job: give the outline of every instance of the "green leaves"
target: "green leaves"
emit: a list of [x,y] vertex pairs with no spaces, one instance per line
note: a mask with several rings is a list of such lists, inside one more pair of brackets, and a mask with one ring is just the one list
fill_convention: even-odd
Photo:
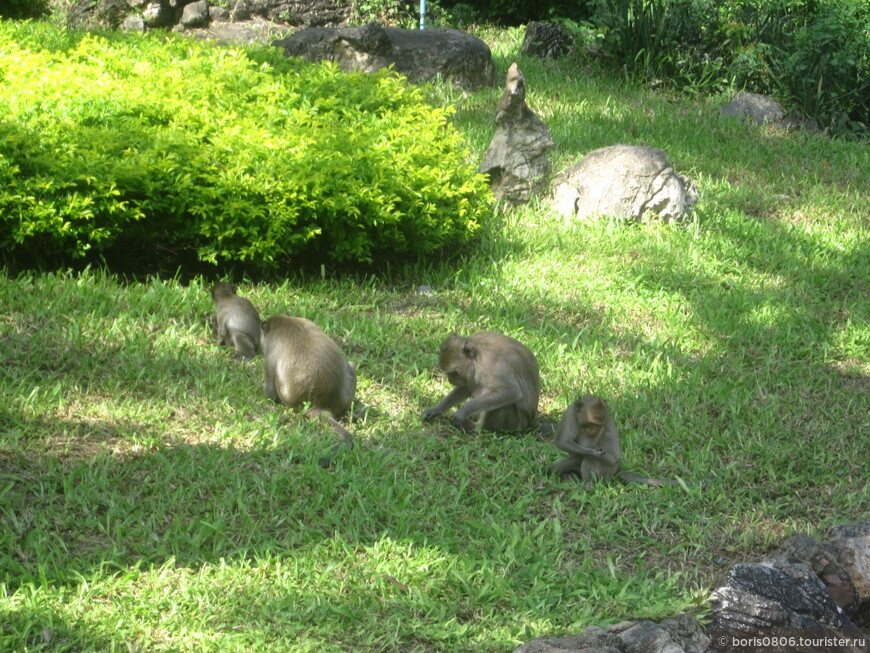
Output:
[[217,264],[239,262],[251,269],[269,270],[300,256],[335,262],[384,261],[419,257],[468,242],[489,210],[491,196],[484,178],[471,167],[464,143],[449,120],[450,111],[425,104],[421,92],[390,71],[371,75],[341,73],[334,64],[315,65],[287,59],[275,50],[229,50],[181,39],[124,35],[84,36],[51,53],[43,48],[45,26],[2,24],[0,28],[0,70],[6,74],[9,91],[0,102],[8,121],[0,125],[0,172],[9,180],[0,195],[5,218],[0,223],[0,239],[18,260],[49,249],[62,261],[140,248],[139,259],[166,243],[173,246],[166,252],[196,251],[200,260]]

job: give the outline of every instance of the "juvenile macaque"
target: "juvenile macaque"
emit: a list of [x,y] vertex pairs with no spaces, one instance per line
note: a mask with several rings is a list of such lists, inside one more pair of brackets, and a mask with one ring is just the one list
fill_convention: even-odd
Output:
[[335,342],[311,321],[303,318],[280,315],[270,318],[262,323],[262,345],[265,367],[264,393],[274,401],[282,403],[295,410],[299,410],[309,403],[309,411],[322,417],[344,440],[333,447],[330,456],[321,458],[318,463],[323,467],[329,466],[332,456],[343,447],[353,449],[353,437],[337,420],[346,413],[354,397],[356,386],[356,369],[354,364],[347,362]]
[[441,402],[423,411],[422,418],[429,421],[447,410],[464,402],[450,417],[451,424],[465,431],[478,430],[502,431],[509,430],[525,430],[534,428],[539,397],[539,370],[535,356],[522,344],[513,338],[494,331],[478,332],[466,339],[451,333],[440,347],[439,366],[454,387]]
[[607,481],[617,476],[624,481],[656,486],[669,485],[678,485],[677,480],[663,480],[639,476],[620,470],[619,465],[621,454],[618,432],[605,401],[594,395],[584,395],[569,405],[557,429],[555,446],[569,454],[567,457],[553,464],[550,468],[550,472],[562,475],[578,474],[584,483],[590,483],[597,480]]
[[248,358],[253,358],[256,354],[260,347],[261,331],[260,327],[261,321],[256,309],[248,299],[236,295],[237,286],[233,283],[218,282],[211,288],[211,293],[216,309],[217,342],[220,346],[233,346],[236,350],[233,355],[233,359]]

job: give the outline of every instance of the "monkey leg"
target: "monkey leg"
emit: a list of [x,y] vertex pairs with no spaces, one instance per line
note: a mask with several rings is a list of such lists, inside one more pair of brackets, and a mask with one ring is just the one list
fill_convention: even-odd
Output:
[[232,357],[237,360],[241,358],[252,359],[256,354],[257,346],[253,339],[245,333],[241,332],[236,332],[233,336],[233,344],[237,352]]
[[354,443],[352,434],[345,428],[327,411],[316,411],[310,411],[319,417],[321,421],[327,423],[343,440],[335,445],[331,448],[329,455],[321,457],[318,461],[318,465],[323,468],[328,468],[331,464],[333,459],[341,450],[346,448],[349,451],[353,449]]
[[523,427],[516,405],[510,405],[502,408],[486,411],[481,414],[478,423],[478,429],[493,431],[507,431],[518,430]]
[[583,482],[588,484],[600,480],[607,481],[613,478],[618,470],[618,465],[611,465],[589,457],[583,457],[580,471]]
[[275,370],[267,367],[266,372],[266,376],[264,384],[264,394],[273,401],[277,403],[283,403],[275,385]]
[[582,465],[583,457],[569,456],[559,461],[558,461],[550,466],[549,471],[552,474],[557,474],[564,478],[570,475],[574,474],[582,476]]

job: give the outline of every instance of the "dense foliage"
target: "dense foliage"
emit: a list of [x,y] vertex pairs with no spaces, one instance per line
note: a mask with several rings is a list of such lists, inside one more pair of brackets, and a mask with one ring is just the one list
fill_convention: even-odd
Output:
[[45,14],[48,8],[46,0],[4,0],[0,5],[0,18],[21,19],[34,18]]
[[775,95],[834,132],[866,132],[870,123],[870,4],[854,0],[729,0],[596,0],[592,22],[601,32],[604,52],[612,61],[649,79],[659,79],[676,86],[715,90],[732,86]]
[[469,241],[487,211],[491,195],[483,177],[475,172],[448,110],[427,105],[419,91],[391,72],[370,75],[341,73],[334,65],[313,65],[285,58],[274,50],[228,50],[179,39],[123,35],[97,36],[63,32],[44,25],[0,23],[0,69],[5,89],[0,101],[0,243],[12,260],[64,261],[102,257],[135,265],[158,257],[177,262],[186,255],[214,263],[241,262],[250,268],[275,268],[298,256],[336,262],[381,261],[420,256]]
[[454,20],[467,24],[480,20],[515,26],[533,20],[557,20],[585,41],[591,40],[604,56],[605,65],[658,84],[705,92],[717,92],[730,87],[772,94],[833,133],[867,134],[870,123],[870,3],[862,0],[596,0],[529,3],[522,0],[467,0],[458,4],[447,0],[442,3]]

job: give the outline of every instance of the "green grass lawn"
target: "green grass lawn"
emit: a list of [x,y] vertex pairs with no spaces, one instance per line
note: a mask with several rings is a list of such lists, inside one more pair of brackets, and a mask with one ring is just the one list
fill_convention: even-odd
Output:
[[[238,363],[214,343],[208,320],[212,310],[206,279],[127,282],[97,271],[0,277],[0,651],[509,651],[523,641],[637,617],[662,618],[687,609],[702,613],[709,592],[736,562],[755,560],[790,532],[822,536],[829,526],[868,517],[867,449],[870,438],[870,148],[860,143],[745,126],[716,115],[725,98],[691,99],[662,95],[586,70],[579,61],[541,62],[519,56],[520,30],[482,33],[493,48],[500,77],[517,60],[526,77],[529,104],[553,130],[555,171],[592,149],[621,142],[664,148],[674,166],[697,182],[701,194],[692,222],[682,225],[565,224],[541,202],[499,216],[476,247],[450,264],[424,263],[382,277],[292,277],[282,284],[241,284],[240,291],[266,316],[287,311],[317,321],[359,365],[357,447],[326,472],[316,465],[336,436],[273,405],[262,393],[262,358]],[[707,486],[652,488],[615,483],[586,488],[541,473],[560,453],[532,435],[461,435],[442,420],[424,426],[418,414],[446,393],[446,382],[436,371],[438,345],[447,333],[496,329],[518,338],[537,354],[542,374],[541,415],[553,422],[576,395],[593,391],[608,399],[621,430],[624,466],[634,473],[709,482]],[[456,122],[479,157],[491,138],[499,87],[470,96],[433,85],[430,98],[457,106]]]

